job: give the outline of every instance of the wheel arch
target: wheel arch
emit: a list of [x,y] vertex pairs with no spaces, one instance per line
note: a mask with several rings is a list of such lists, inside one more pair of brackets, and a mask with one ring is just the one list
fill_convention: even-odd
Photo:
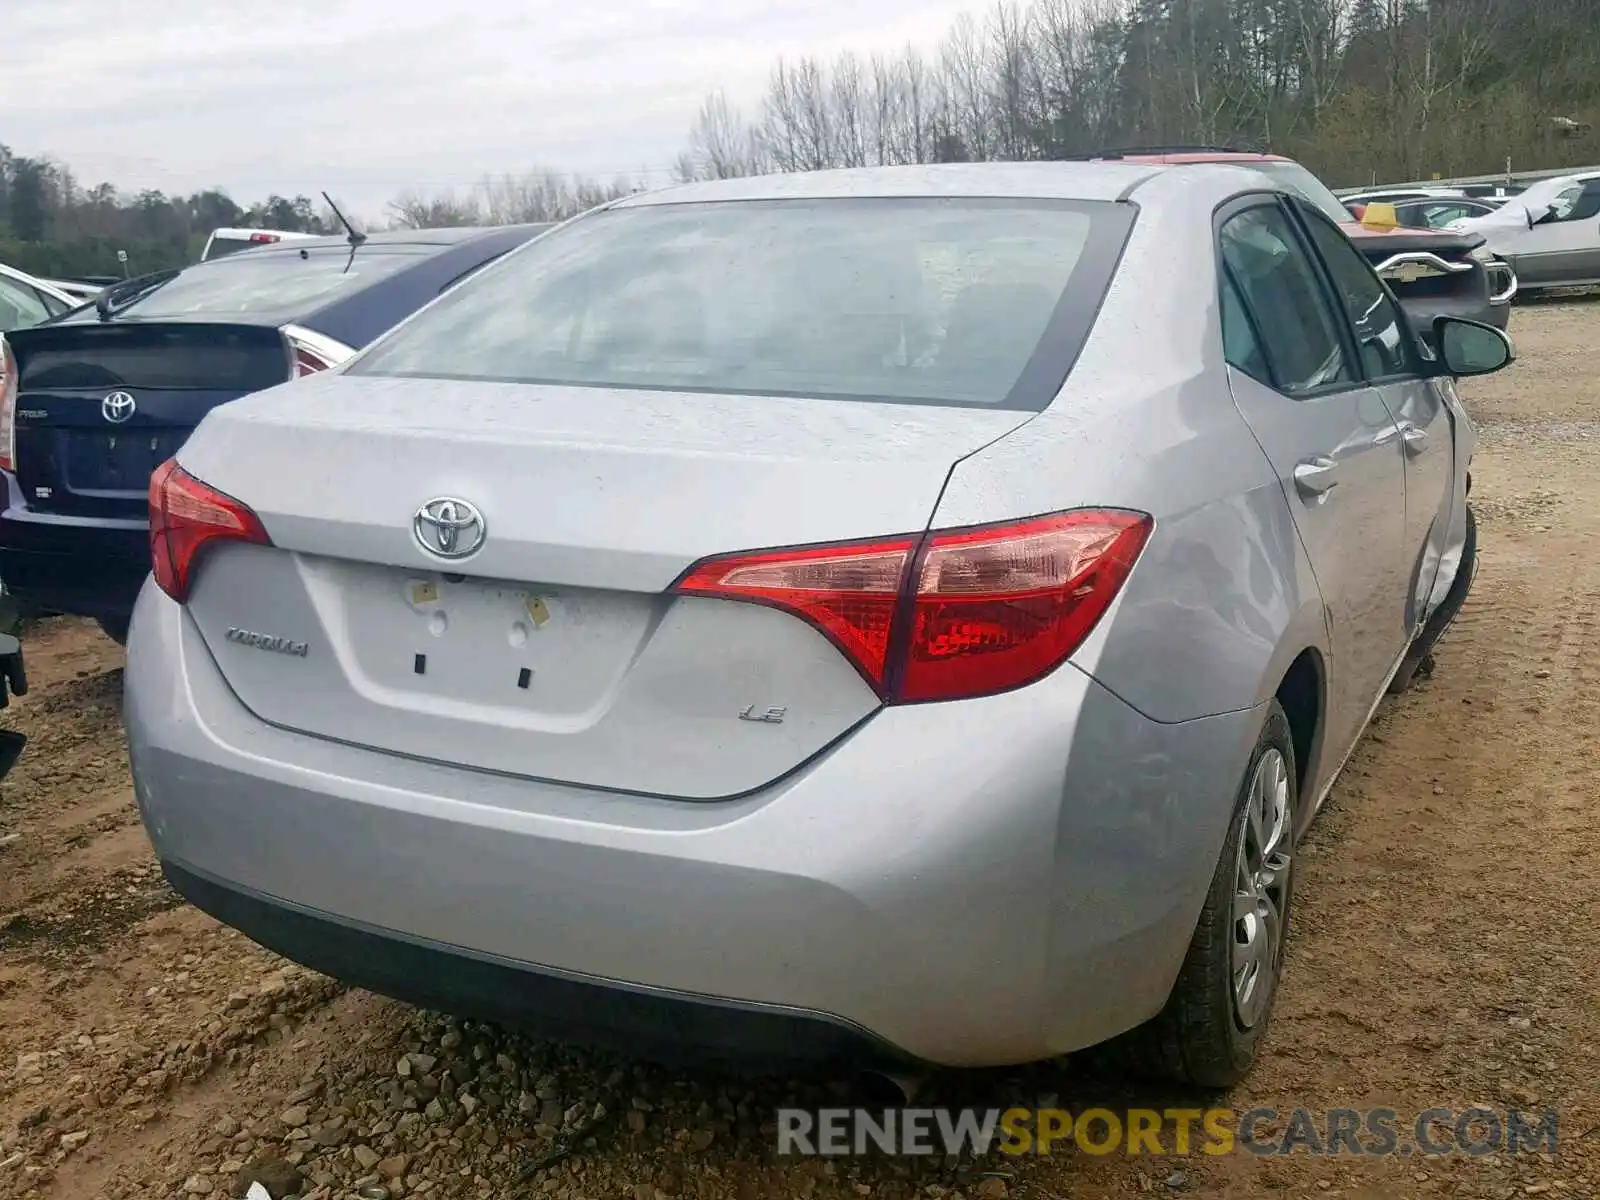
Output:
[[1295,774],[1301,812],[1299,819],[1302,828],[1308,823],[1314,799],[1313,790],[1318,773],[1314,767],[1320,757],[1327,724],[1328,700],[1326,661],[1318,648],[1307,646],[1294,655],[1273,693],[1288,718],[1295,759]]

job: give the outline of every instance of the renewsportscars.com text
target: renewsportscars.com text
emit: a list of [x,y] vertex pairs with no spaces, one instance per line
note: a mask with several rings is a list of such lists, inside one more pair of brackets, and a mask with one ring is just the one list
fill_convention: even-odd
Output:
[[869,1154],[985,1156],[996,1153],[1015,1156],[1075,1151],[1097,1155],[1231,1154],[1384,1157],[1556,1153],[1557,1112],[1524,1113],[1518,1110],[1429,1108],[1407,1118],[1394,1109],[1298,1108],[1285,1112],[1265,1107],[1249,1109],[1090,1109],[1077,1113],[1063,1109],[780,1109],[777,1114],[777,1148],[779,1155],[844,1156]]

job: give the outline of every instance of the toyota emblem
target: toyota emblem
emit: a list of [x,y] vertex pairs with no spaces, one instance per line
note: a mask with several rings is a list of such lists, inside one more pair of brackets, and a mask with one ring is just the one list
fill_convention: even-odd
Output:
[[107,422],[120,424],[128,420],[136,411],[136,402],[133,396],[124,391],[115,391],[105,396],[101,405],[102,415]]
[[454,497],[441,497],[430,500],[417,510],[413,519],[414,537],[420,547],[433,556],[445,559],[460,559],[468,557],[480,549],[486,537],[486,524],[481,511],[470,502]]

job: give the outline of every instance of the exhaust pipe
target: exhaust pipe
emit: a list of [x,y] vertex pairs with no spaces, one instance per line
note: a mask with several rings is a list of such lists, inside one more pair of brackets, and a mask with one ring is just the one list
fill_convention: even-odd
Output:
[[869,1069],[862,1072],[861,1080],[872,1092],[881,1093],[891,1090],[899,1096],[902,1105],[910,1106],[932,1078],[931,1073],[894,1073],[877,1069]]

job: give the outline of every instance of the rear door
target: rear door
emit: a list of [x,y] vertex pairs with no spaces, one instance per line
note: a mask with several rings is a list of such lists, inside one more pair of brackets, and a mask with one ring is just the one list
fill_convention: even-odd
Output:
[[1342,750],[1358,733],[1409,640],[1404,460],[1398,427],[1378,390],[1365,381],[1345,314],[1332,301],[1320,269],[1287,208],[1273,197],[1241,201],[1221,214],[1218,227],[1223,331],[1235,403],[1278,473],[1328,610],[1333,659],[1330,675],[1330,738]]
[[1367,261],[1336,228],[1307,206],[1297,206],[1298,214],[1326,268],[1335,293],[1352,328],[1364,377],[1378,391],[1396,422],[1405,461],[1406,499],[1405,549],[1412,559],[1407,623],[1413,630],[1422,623],[1453,524],[1461,514],[1456,512],[1453,415],[1436,383],[1426,376],[1415,333]]

